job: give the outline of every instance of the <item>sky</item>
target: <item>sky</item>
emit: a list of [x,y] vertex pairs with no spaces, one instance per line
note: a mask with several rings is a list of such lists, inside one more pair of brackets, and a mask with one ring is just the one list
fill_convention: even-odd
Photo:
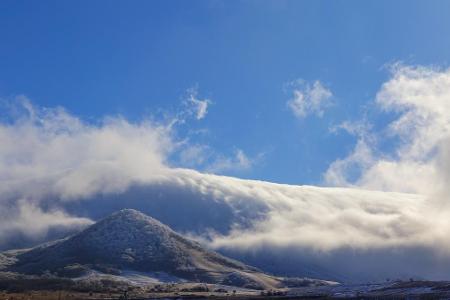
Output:
[[[344,132],[334,132],[330,129],[346,121],[357,121],[362,114],[368,114],[375,126],[383,126],[389,116],[374,107],[372,103],[382,83],[389,78],[388,65],[400,61],[409,64],[446,66],[450,55],[450,41],[444,38],[449,34],[448,2],[444,1],[278,1],[137,1],[130,3],[115,1],[38,1],[2,1],[0,9],[0,70],[0,97],[7,100],[23,94],[39,107],[61,107],[88,122],[111,115],[119,115],[133,122],[150,117],[161,118],[178,114],[194,90],[199,100],[209,100],[206,116],[177,128],[180,140],[189,139],[190,143],[208,146],[209,162],[201,164],[183,161],[174,156],[171,163],[175,166],[184,166],[223,174],[282,183],[324,185],[324,174],[332,162],[349,154],[357,139]],[[303,115],[297,115],[287,103],[295,97],[294,90],[319,82],[330,94],[322,111],[310,111]],[[217,160],[233,161],[235,166],[216,168]],[[250,162],[239,168],[239,154]],[[292,84],[304,80],[303,86]]]
[[[261,264],[262,259],[282,257],[293,251],[296,262],[282,270],[304,270],[310,261],[329,270],[325,273],[301,272],[295,276],[334,274],[363,278],[362,273],[384,277],[388,271],[405,270],[422,278],[448,279],[447,271],[450,266],[450,245],[446,242],[449,230],[450,117],[450,35],[449,1],[215,1],[1,1],[0,6],[0,192],[0,249],[33,245],[83,228],[119,208],[136,208],[216,249],[257,255],[252,264]],[[344,263],[355,260],[351,270]]]

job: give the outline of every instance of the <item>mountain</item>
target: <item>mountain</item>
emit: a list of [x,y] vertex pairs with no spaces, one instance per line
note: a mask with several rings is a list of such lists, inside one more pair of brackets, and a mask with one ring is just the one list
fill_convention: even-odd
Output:
[[61,277],[78,278],[91,274],[107,274],[120,275],[132,271],[144,274],[163,274],[167,277],[186,281],[212,283],[258,289],[271,288],[299,284],[326,284],[326,281],[286,279],[269,275],[257,269],[204,248],[198,243],[182,236],[160,222],[138,211],[130,209],[123,209],[92,225],[83,231],[70,237],[33,248],[17,251],[8,251],[0,254],[0,269],[10,272],[34,275],[51,274]]

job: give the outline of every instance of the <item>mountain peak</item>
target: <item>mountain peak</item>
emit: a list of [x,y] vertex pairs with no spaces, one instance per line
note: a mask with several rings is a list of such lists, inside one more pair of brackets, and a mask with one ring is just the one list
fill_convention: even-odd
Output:
[[[124,209],[114,213],[94,224],[78,234],[55,243],[35,248],[18,254],[14,263],[8,270],[25,274],[41,274],[49,271],[60,276],[76,277],[89,270],[100,272],[107,270],[113,270],[117,273],[127,270],[146,272],[162,272],[185,280],[259,288],[280,285],[280,279],[265,274],[259,270],[204,248],[199,244],[182,236],[157,220],[134,209]],[[74,276],[74,265],[78,271]]]
[[121,216],[133,218],[138,218],[147,217],[151,218],[151,217],[137,210],[129,208],[126,208],[112,213],[109,217],[116,217]]
[[158,223],[161,225],[166,226],[157,220],[137,210],[126,208],[128,209],[123,209],[115,212],[103,219],[104,220],[118,219],[139,220],[144,220],[150,222]]
[[155,234],[162,235],[171,233],[176,234],[175,232],[166,225],[155,219],[135,209],[123,209],[113,213],[110,215],[94,224],[86,230],[86,232],[104,230],[104,234],[109,235],[112,233],[117,234],[122,233],[126,234],[133,231],[137,231],[143,234],[149,234],[152,232]]
[[132,270],[148,272],[162,272],[189,280],[211,282],[215,282],[235,272],[244,272],[259,273],[260,271],[206,249],[196,242],[185,238],[157,220],[134,209],[125,209],[116,212],[92,225],[80,233],[59,242],[49,247],[38,247],[21,255],[13,269],[20,272],[38,274],[46,270],[63,275],[68,266],[77,265],[83,265],[96,270],[104,270],[106,266],[118,270]]

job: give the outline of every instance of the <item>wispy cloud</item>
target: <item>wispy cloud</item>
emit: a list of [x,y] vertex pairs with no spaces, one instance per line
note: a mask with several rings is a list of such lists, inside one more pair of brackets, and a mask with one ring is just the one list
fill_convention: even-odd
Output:
[[195,168],[201,167],[203,165],[208,161],[213,154],[213,150],[209,147],[205,145],[201,144],[194,144],[192,145],[186,145],[179,153],[179,160],[182,166],[186,167]]
[[47,234],[49,230],[55,230],[60,231],[81,229],[93,223],[93,221],[87,218],[71,216],[61,210],[53,209],[49,211],[44,211],[38,206],[25,200],[19,200],[15,205],[13,210],[2,207],[0,214],[0,247],[4,240],[6,240],[12,236],[17,236],[18,232],[22,234],[32,241],[36,241],[39,242]]
[[215,158],[205,169],[207,172],[216,173],[221,173],[229,171],[242,171],[249,170],[261,157],[261,155],[258,155],[257,158],[252,159],[247,156],[242,149],[236,149],[233,156],[228,157],[221,155]]
[[180,166],[194,168],[204,172],[217,174],[238,173],[248,171],[252,169],[255,165],[263,160],[264,154],[262,152],[254,156],[249,156],[241,149],[236,149],[230,154],[221,153],[206,145],[202,144],[191,144],[187,143],[178,153]]
[[317,80],[312,83],[307,82],[303,80],[297,80],[287,84],[285,88],[292,94],[292,98],[286,104],[296,117],[303,118],[309,115],[323,116],[325,110],[332,104],[331,99],[333,95],[331,91],[327,88],[319,81]]
[[332,133],[338,134],[340,130],[341,131],[344,131],[350,134],[364,139],[371,138],[371,131],[373,127],[373,123],[372,125],[365,116],[363,119],[351,122],[352,121],[345,121],[339,124],[330,127],[329,130]]
[[188,113],[194,115],[194,117],[198,120],[200,120],[206,117],[208,111],[208,107],[212,102],[211,100],[206,98],[204,99],[200,99],[198,95],[198,89],[199,88],[195,87],[187,90],[188,96],[187,94],[187,99],[185,102],[186,107],[187,105],[187,109]]

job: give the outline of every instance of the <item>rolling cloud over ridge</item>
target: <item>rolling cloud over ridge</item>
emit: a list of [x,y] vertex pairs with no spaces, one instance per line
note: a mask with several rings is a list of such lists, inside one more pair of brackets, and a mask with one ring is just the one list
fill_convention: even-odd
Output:
[[[450,114],[450,71],[430,68],[399,66],[394,68],[392,78],[382,86],[375,102],[382,108],[397,113],[397,118],[388,127],[386,134],[401,140],[400,147],[391,155],[375,155],[377,134],[370,140],[363,134],[352,154],[334,162],[325,175],[329,183],[340,184],[350,187],[332,188],[286,185],[214,175],[170,166],[169,157],[177,148],[178,142],[170,125],[152,122],[133,123],[119,117],[109,117],[96,124],[88,124],[60,108],[50,109],[36,108],[23,98],[18,115],[0,124],[0,203],[2,213],[0,243],[6,244],[11,235],[18,232],[30,236],[45,236],[46,232],[59,227],[80,228],[91,223],[89,215],[82,215],[83,204],[104,197],[102,204],[107,206],[109,197],[128,193],[133,186],[150,187],[161,195],[161,201],[189,201],[196,197],[205,203],[189,216],[200,219],[207,209],[215,210],[221,224],[214,224],[214,219],[202,224],[203,231],[195,230],[195,235],[213,248],[236,249],[243,251],[267,247],[304,249],[319,253],[331,253],[349,249],[363,252],[379,249],[409,249],[424,248],[448,258],[450,246],[445,240],[450,227],[447,215],[448,192],[444,186],[450,170],[448,161]],[[352,183],[346,178],[346,171],[355,166],[362,169],[362,176]],[[166,217],[169,222],[183,213],[167,205]],[[191,197],[175,200],[164,196],[174,189]],[[13,220],[31,220],[34,224],[18,223]],[[124,196],[122,206],[128,207],[128,200]],[[79,210],[68,210],[75,202]],[[195,228],[183,228],[187,233]],[[149,198],[141,201],[159,201]]]

